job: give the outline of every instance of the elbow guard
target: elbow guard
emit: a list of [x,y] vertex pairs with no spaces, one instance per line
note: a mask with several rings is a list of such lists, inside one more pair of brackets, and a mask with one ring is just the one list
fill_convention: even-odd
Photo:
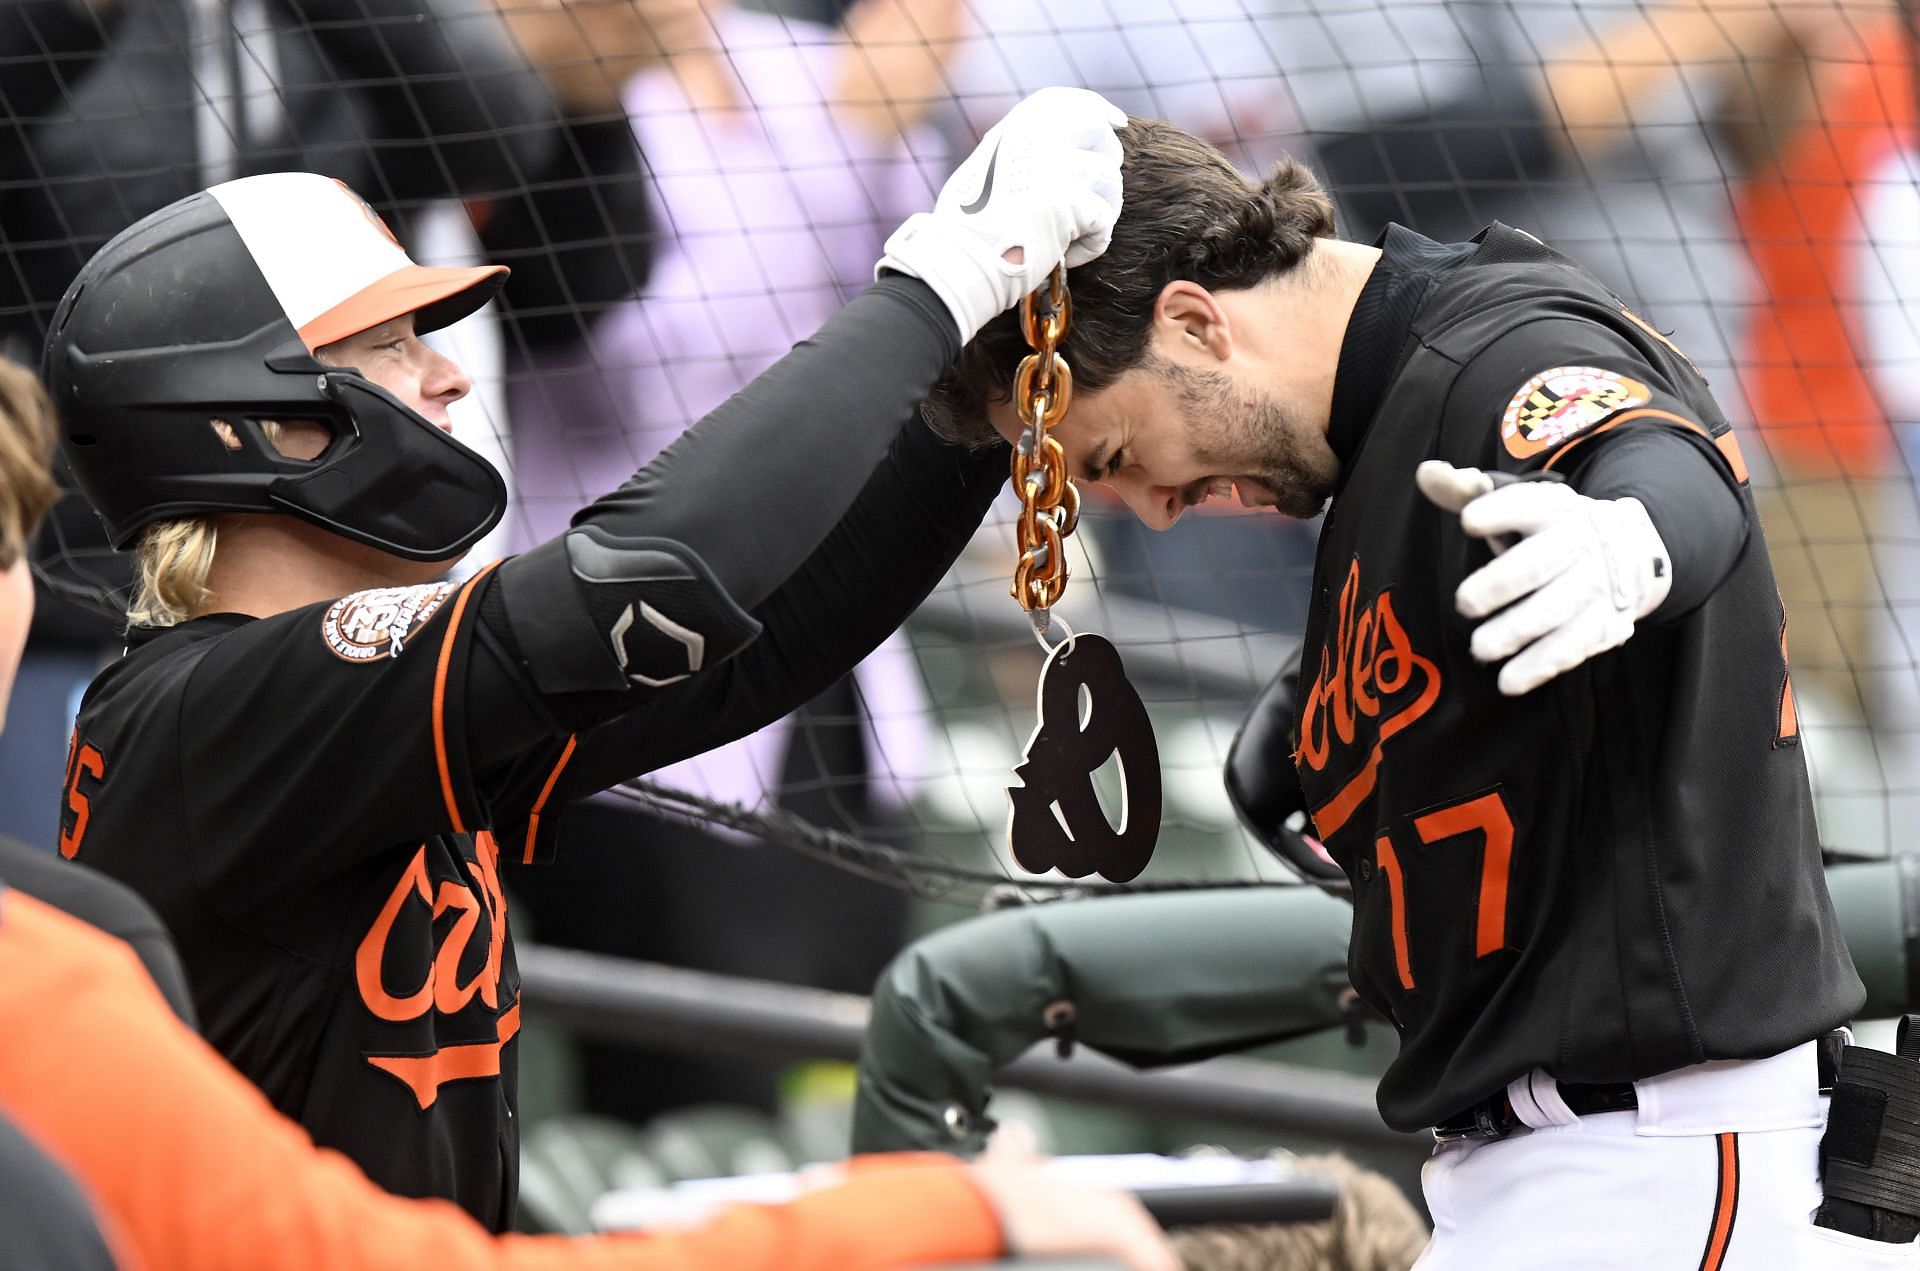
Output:
[[1260,693],[1232,742],[1223,775],[1228,796],[1244,828],[1307,882],[1341,891],[1348,885],[1343,871],[1318,844],[1287,828],[1286,822],[1296,813],[1309,811],[1293,757],[1297,727],[1295,688],[1297,654],[1281,659],[1283,668]]
[[634,686],[658,689],[683,681],[738,654],[760,633],[761,625],[734,602],[696,553],[670,539],[617,537],[594,525],[579,527],[503,564],[499,570],[498,605],[486,616],[529,673],[543,696],[629,691]]

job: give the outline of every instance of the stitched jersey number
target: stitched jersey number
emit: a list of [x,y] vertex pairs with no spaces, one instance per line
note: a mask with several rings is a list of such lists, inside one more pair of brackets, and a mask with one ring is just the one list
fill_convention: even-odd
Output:
[[96,784],[104,777],[104,756],[93,744],[80,744],[76,735],[70,746],[65,797],[66,806],[73,814],[72,826],[62,829],[59,838],[59,850],[64,857],[72,859],[80,849],[90,818],[90,796],[81,786],[82,777],[88,777]]
[[[1484,957],[1506,946],[1506,913],[1513,835],[1513,821],[1501,793],[1496,789],[1420,815],[1412,822],[1422,844],[1431,846],[1454,838],[1471,838],[1482,846],[1475,930],[1475,958]],[[1389,898],[1391,930],[1397,974],[1404,990],[1415,989],[1406,918],[1405,876],[1389,836],[1381,835],[1376,843],[1376,855]]]

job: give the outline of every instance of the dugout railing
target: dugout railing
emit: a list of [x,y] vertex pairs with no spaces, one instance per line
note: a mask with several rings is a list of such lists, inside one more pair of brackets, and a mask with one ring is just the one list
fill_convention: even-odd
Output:
[[[864,997],[527,944],[518,950],[526,1017],[578,1036],[684,1055],[778,1061],[821,1059],[851,1060],[857,1057],[869,1007]],[[1388,1128],[1378,1116],[1372,1080],[1292,1063],[1225,1056],[1173,1069],[1143,1072],[1083,1049],[1063,1061],[1048,1047],[1037,1047],[998,1071],[994,1085],[1156,1116],[1229,1124],[1283,1139],[1296,1136],[1373,1156],[1383,1151],[1410,1161],[1425,1157],[1432,1140]]]

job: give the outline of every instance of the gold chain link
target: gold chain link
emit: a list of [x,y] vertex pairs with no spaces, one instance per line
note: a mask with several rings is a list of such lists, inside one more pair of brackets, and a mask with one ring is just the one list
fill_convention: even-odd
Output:
[[1047,285],[1024,298],[1021,308],[1022,330],[1033,351],[1022,360],[1015,374],[1014,406],[1025,427],[1012,459],[1012,479],[1022,504],[1015,531],[1019,552],[1011,593],[1027,611],[1046,611],[1060,599],[1069,576],[1063,545],[1077,523],[1080,495],[1066,473],[1064,449],[1049,432],[1065,416],[1072,394],[1072,371],[1056,350],[1071,326],[1071,303],[1064,266],[1056,266]]

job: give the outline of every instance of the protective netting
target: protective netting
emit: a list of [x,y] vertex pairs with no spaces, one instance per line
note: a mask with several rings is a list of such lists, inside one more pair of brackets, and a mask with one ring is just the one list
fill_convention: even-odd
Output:
[[[443,334],[478,386],[456,410],[458,433],[510,473],[514,510],[475,560],[544,538],[814,328],[867,280],[885,235],[922,207],[979,132],[1026,91],[1058,82],[1097,88],[1133,113],[1179,122],[1254,171],[1291,152],[1334,187],[1345,236],[1369,240],[1390,219],[1447,240],[1498,220],[1527,229],[1593,269],[1700,364],[1742,432],[1788,612],[1799,709],[1827,843],[1867,855],[1920,848],[1920,201],[1913,4],[1756,0],[860,0],[842,13],[797,4],[783,15],[695,0],[0,0],[0,349],[33,363],[50,310],[86,255],[134,218],[213,181],[293,167],[338,175],[374,202],[423,261],[499,260],[515,268],[501,304]],[[703,799],[806,813],[987,877],[1018,874],[1001,842],[1009,771],[1032,725],[1039,651],[1005,587],[1013,549],[1003,514],[900,638],[797,720],[652,777]],[[1248,698],[1283,666],[1304,621],[1314,528],[1266,514],[1199,513],[1172,535],[1148,534],[1115,504],[1090,493],[1062,614],[1115,640],[1156,718],[1167,812],[1153,879],[1246,879],[1280,872],[1236,828],[1219,767]],[[42,538],[43,593],[118,609],[125,580],[83,508],[67,506]],[[112,643],[111,625],[44,599],[34,654]]]

